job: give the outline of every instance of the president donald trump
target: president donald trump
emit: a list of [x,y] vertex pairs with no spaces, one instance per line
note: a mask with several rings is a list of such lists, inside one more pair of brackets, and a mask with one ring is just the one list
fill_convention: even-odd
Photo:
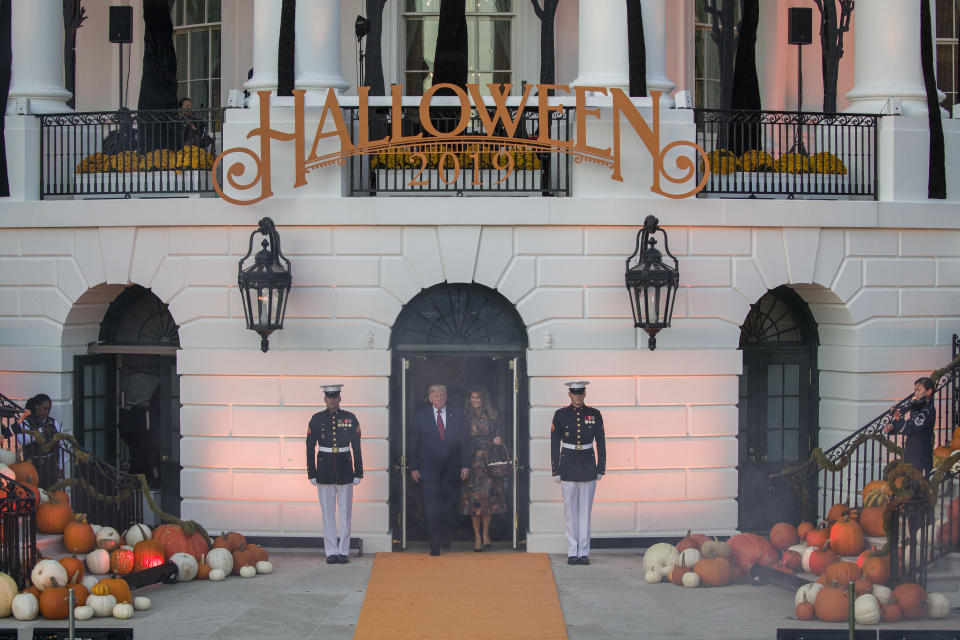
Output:
[[410,445],[409,452],[411,475],[413,481],[422,485],[430,546],[430,556],[440,555],[440,549],[450,549],[460,493],[460,483],[468,478],[470,455],[469,438],[462,413],[446,406],[447,392],[445,385],[432,385],[427,392],[431,406],[420,409],[414,415],[410,432]]

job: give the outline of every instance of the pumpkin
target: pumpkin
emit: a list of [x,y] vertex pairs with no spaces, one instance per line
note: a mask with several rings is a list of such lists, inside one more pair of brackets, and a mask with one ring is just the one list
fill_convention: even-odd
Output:
[[[247,544],[247,550],[251,552],[256,562],[263,561],[269,560],[267,551],[262,547],[258,545],[254,544]],[[692,566],[692,564],[688,564],[687,566]],[[699,545],[696,549],[699,550]],[[679,552],[679,546],[678,549]]]
[[802,555],[796,551],[787,549],[789,550],[784,551],[781,559],[781,563],[784,567],[795,571],[802,568]]
[[21,593],[14,597],[11,604],[11,611],[15,619],[22,621],[32,620],[36,618],[39,612],[39,602],[36,596],[31,593]]
[[848,620],[849,614],[849,600],[847,590],[832,586],[827,586],[820,590],[814,604],[816,617],[822,621],[831,622],[844,622]]
[[729,538],[727,542],[731,549],[738,565],[748,571],[756,564],[771,566],[775,565],[780,559],[780,555],[770,542],[755,533],[740,533]]
[[95,539],[97,548],[102,548],[111,551],[120,547],[124,543],[119,533],[113,527],[102,527],[96,532]]
[[815,610],[814,605],[808,602],[804,594],[803,600],[795,606],[795,617],[800,620],[812,620],[815,616]]
[[700,577],[702,583],[708,586],[715,587],[724,586],[732,580],[733,574],[733,570],[729,560],[725,558],[704,558],[695,565],[694,570]]
[[[699,586],[701,582],[701,578],[695,571],[689,571],[684,574],[682,581],[682,586],[689,588],[694,588]],[[258,573],[259,571],[259,565],[262,563],[258,563]],[[272,572],[272,565],[271,570]]]
[[164,550],[162,543],[155,539],[148,539],[138,542],[134,547],[134,570],[138,571],[162,565],[165,561]]
[[682,586],[682,581],[683,575],[691,571],[691,569],[685,566],[677,565],[671,572],[668,578],[674,585]]
[[134,613],[133,605],[129,603],[118,603],[112,610],[112,616],[118,619],[129,619],[133,617]]
[[[642,564],[645,572],[657,570],[663,578],[667,577],[679,561],[679,553],[675,547],[667,543],[656,543],[648,548],[643,557]],[[212,560],[208,555],[208,562],[215,567]],[[211,555],[217,551],[212,550]]]
[[880,584],[874,584],[871,591],[875,597],[876,597],[882,606],[890,603],[892,598],[892,589]]
[[699,549],[692,548],[688,548],[679,553],[678,565],[688,568],[691,568],[702,559],[702,555]]
[[805,537],[805,541],[808,547],[821,547],[825,545],[829,536],[829,531],[825,528],[816,528],[809,531]]
[[65,587],[68,591],[72,591],[74,595],[74,606],[84,605],[89,595],[89,589],[81,583],[69,584]]
[[132,602],[132,596],[130,588],[126,580],[119,578],[104,578],[92,589],[92,593],[99,596],[110,595],[114,596],[118,603],[128,603]]
[[66,570],[62,564],[55,560],[44,559],[37,562],[31,573],[31,581],[36,588],[41,592],[47,588],[63,586],[67,584],[68,578]]
[[828,584],[835,581],[840,585],[846,585],[850,582],[853,582],[860,578],[862,574],[860,569],[855,562],[837,561],[829,565],[823,575],[825,576]]
[[[207,564],[214,570],[218,569],[227,574],[231,573],[233,569],[233,557],[231,552],[225,548],[213,548],[206,555]],[[672,545],[666,545],[672,548]],[[664,575],[661,572],[661,577]]]
[[919,619],[925,617],[924,607],[926,603],[927,595],[924,589],[919,585],[912,583],[905,583],[897,586],[893,591],[892,596],[901,609],[904,619]]
[[[652,570],[644,572],[644,578],[645,582],[652,584],[658,583],[662,581],[663,577],[659,570]],[[217,569],[212,571],[218,571]],[[213,580],[212,576],[210,579]]]
[[114,549],[110,554],[110,568],[111,572],[121,575],[125,575],[130,573],[134,570],[135,562],[135,555],[133,549],[123,548]]
[[799,540],[805,540],[808,532],[816,528],[814,524],[805,521],[800,523],[797,527],[797,534]]
[[69,591],[64,587],[52,587],[44,589],[39,598],[39,605],[40,613],[44,618],[52,620],[59,620],[66,619],[69,615],[69,601],[68,603]]
[[947,446],[939,446],[934,448],[932,454],[934,467],[940,466],[952,453],[952,449]]
[[135,610],[140,611],[149,610],[151,606],[151,600],[147,597],[140,596],[135,598],[133,605]]
[[150,528],[143,524],[133,524],[124,534],[124,539],[127,545],[134,547],[138,541],[152,539],[152,533]]
[[854,583],[854,591],[857,596],[872,592],[873,583],[864,577],[859,577]]
[[91,573],[98,574],[106,574],[111,570],[110,553],[103,549],[98,549],[93,551],[86,556],[86,564]]
[[926,606],[928,617],[937,619],[949,617],[951,606],[949,599],[942,593],[933,592],[927,594]]
[[255,577],[256,573],[255,567],[247,565],[242,567],[239,572],[240,577],[249,578]]
[[790,524],[785,522],[781,522],[776,524],[771,528],[769,537],[771,543],[776,550],[783,551],[797,543],[798,539],[797,530]]
[[885,535],[883,520],[884,506],[870,506],[862,509],[859,518],[859,522],[864,534],[868,536],[880,537]]
[[211,569],[210,565],[205,562],[206,555],[202,555],[198,566],[196,578],[198,580],[203,580],[208,579]]
[[88,574],[83,577],[83,578],[81,583],[90,591],[99,581],[103,577],[98,575]]
[[41,533],[52,534],[63,534],[66,527],[69,523],[73,521],[74,515],[69,503],[56,502],[52,500],[42,504],[37,508],[36,515],[37,530]]
[[816,583],[809,583],[801,586],[797,591],[795,595],[795,606],[799,605],[804,600],[808,601],[809,603],[814,604],[819,591],[823,588],[823,585]]
[[110,617],[113,613],[113,609],[117,603],[115,595],[103,595],[91,594],[87,599],[86,605],[92,608],[95,617]]
[[888,482],[881,480],[876,480],[866,484],[862,492],[863,504],[865,507],[876,506],[884,506],[890,501],[892,493]]
[[209,574],[208,577],[209,580],[215,582],[225,580],[226,574],[223,570],[219,569],[212,569]]
[[36,586],[31,585],[22,591],[22,593],[31,593],[39,599],[40,591]]
[[39,481],[37,469],[31,462],[27,461],[13,463],[9,465],[10,469],[14,471],[17,482],[37,487]]
[[246,539],[242,534],[235,532],[229,532],[225,534],[227,548],[233,551],[239,550],[246,547]]
[[836,503],[829,510],[826,519],[828,523],[832,523],[838,520],[850,511],[850,507],[844,503]]
[[897,622],[901,620],[903,615],[902,610],[898,604],[894,603],[888,603],[890,604],[883,605],[881,611],[881,620],[884,622]]
[[881,556],[871,556],[866,559],[863,564],[863,571],[864,577],[874,584],[886,584],[890,579],[891,572],[889,558]]
[[242,548],[232,552],[234,563],[233,573],[239,576],[240,569],[246,566],[254,566],[256,562],[252,552],[244,548]]
[[68,582],[73,583],[81,583],[84,576],[84,566],[82,561],[73,556],[66,556],[59,559],[60,564],[64,566],[68,577]]
[[700,549],[703,557],[708,559],[719,558],[717,557],[729,558],[732,554],[732,548],[726,543],[713,539],[702,543]]
[[849,515],[844,515],[831,526],[829,536],[831,549],[841,556],[854,556],[858,554],[863,550],[864,544],[864,538],[863,531],[859,523],[849,518]]
[[68,551],[72,553],[88,553],[96,548],[96,535],[92,527],[86,521],[82,515],[77,517],[66,526],[63,533],[64,537],[64,543]]
[[699,550],[701,543],[695,538],[691,537],[691,533],[688,529],[687,535],[678,542],[676,546],[678,551],[681,552],[686,549],[691,548]]
[[[255,566],[257,573],[264,574],[269,574],[273,572],[273,564],[268,561],[258,561]],[[687,586],[684,582],[684,586]],[[698,582],[699,584],[699,577]]]
[[15,581],[12,577],[5,573],[0,572],[0,618],[10,616],[13,598],[18,594],[18,587]]
[[93,609],[89,606],[85,605],[81,605],[74,608],[74,619],[76,620],[83,621],[91,619],[93,617],[94,613]]
[[866,594],[858,596],[854,603],[854,616],[856,623],[870,625],[877,624],[881,618],[881,606],[876,597],[871,594]]
[[196,577],[198,569],[198,562],[193,556],[188,553],[179,552],[174,554],[170,557],[170,561],[174,563],[178,567],[177,582],[186,582],[192,580]]
[[839,559],[836,553],[829,549],[820,549],[813,547],[809,547],[804,553],[802,557],[802,568],[806,571],[819,576],[824,574],[827,568],[833,563],[838,561]]

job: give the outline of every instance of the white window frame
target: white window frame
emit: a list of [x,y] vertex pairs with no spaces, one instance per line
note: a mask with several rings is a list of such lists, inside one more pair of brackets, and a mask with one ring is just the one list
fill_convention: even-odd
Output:
[[[176,13],[181,10],[187,0],[175,0],[172,11],[173,33],[174,46],[176,47],[177,35],[186,35],[187,43],[187,59],[184,63],[188,73],[191,68],[190,56],[192,52],[189,42],[191,33],[203,31],[208,31],[208,67],[204,78],[189,78],[185,80],[177,80],[177,92],[178,100],[185,97],[191,97],[189,90],[190,83],[198,80],[207,81],[207,94],[204,101],[199,104],[194,101],[194,108],[203,108],[220,107],[223,77],[223,0],[206,0],[220,3],[220,21],[188,24],[176,26]],[[219,32],[220,50],[214,51],[212,32]],[[220,75],[215,77],[212,72],[218,65],[220,69]],[[219,85],[215,90],[214,86],[215,81]],[[180,50],[177,54],[179,63]]]

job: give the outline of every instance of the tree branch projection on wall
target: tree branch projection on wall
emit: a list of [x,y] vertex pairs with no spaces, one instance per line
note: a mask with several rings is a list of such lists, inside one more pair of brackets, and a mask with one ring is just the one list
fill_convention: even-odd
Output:
[[854,0],[839,0],[839,20],[838,16],[836,0],[813,0],[821,13],[821,26],[820,30],[822,57],[822,70],[824,90],[823,111],[827,113],[836,113],[838,72],[840,60],[843,56],[843,36],[849,29],[850,21],[855,5]]

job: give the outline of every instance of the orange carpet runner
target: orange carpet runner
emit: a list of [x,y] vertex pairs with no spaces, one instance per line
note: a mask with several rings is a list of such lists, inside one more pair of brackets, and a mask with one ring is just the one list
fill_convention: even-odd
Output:
[[377,553],[354,637],[358,640],[393,640],[512,639],[566,640],[567,634],[552,569],[547,554],[497,553],[448,553],[435,558],[423,553]]

